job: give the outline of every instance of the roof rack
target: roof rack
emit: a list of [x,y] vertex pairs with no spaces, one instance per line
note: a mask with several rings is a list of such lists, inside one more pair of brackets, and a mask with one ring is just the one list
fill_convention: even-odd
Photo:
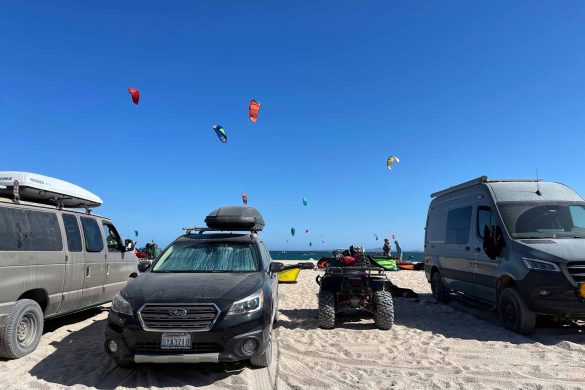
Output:
[[484,175],[466,182],[448,188],[431,194],[431,198],[433,198],[447,194],[466,188],[471,187],[475,185],[486,183],[509,182],[540,182],[540,179],[490,179]]
[[186,228],[182,228],[182,230],[186,231],[187,236],[193,232],[199,232],[197,233],[202,234],[205,232],[247,232],[256,233],[262,229],[217,229],[205,227],[188,227]]

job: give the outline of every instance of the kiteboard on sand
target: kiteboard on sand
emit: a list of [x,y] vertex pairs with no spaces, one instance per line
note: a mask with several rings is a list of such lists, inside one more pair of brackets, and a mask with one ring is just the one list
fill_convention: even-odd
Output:
[[98,196],[78,186],[62,180],[33,173],[26,172],[0,171],[0,196],[8,197],[13,199],[53,205],[61,207],[74,208],[90,208],[99,207],[103,202]]

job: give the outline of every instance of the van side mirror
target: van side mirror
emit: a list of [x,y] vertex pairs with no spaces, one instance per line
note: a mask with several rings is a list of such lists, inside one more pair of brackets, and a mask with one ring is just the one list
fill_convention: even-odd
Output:
[[272,273],[276,273],[281,272],[284,268],[284,264],[279,262],[271,262],[269,268],[269,272]]
[[140,261],[137,268],[138,268],[139,272],[143,273],[144,272],[150,267],[150,262]]
[[130,239],[126,239],[125,242],[125,250],[129,252],[133,251],[135,247],[134,242]]

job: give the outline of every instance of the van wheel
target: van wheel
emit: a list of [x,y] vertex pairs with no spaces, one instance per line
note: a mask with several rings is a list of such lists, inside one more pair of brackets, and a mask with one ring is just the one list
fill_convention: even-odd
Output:
[[438,271],[434,271],[431,277],[431,284],[432,294],[435,299],[441,303],[445,303],[449,301],[450,297],[449,293],[445,288],[442,279],[441,275]]
[[43,332],[44,320],[42,309],[36,301],[28,299],[23,299],[16,302],[14,307],[0,327],[0,357],[13,359],[20,358],[34,351],[38,345]]
[[499,315],[503,322],[506,329],[513,331],[517,333],[527,335],[533,333],[535,329],[536,318],[536,314],[528,309],[524,301],[516,288],[505,288],[499,296],[498,307]]
[[261,354],[257,356],[250,358],[250,362],[252,366],[257,367],[267,367],[271,364],[272,358],[272,343],[271,336],[270,336],[267,343],[265,351]]
[[376,311],[374,314],[374,320],[377,327],[381,330],[389,330],[394,323],[394,314],[393,299],[391,293],[387,291],[376,291],[374,297],[374,301],[376,305]]
[[325,290],[319,292],[318,299],[319,308],[318,310],[319,314],[318,317],[319,327],[326,329],[330,329],[334,328],[335,324],[335,298],[333,292]]

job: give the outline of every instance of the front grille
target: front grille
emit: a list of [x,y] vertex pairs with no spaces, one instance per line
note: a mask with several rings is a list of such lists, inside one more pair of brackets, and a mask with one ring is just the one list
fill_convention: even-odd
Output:
[[183,350],[177,350],[161,349],[160,342],[146,342],[144,343],[140,343],[135,345],[134,349],[136,353],[176,354],[185,352],[192,353],[219,353],[222,351],[222,347],[216,343],[212,343],[192,342],[191,349]]
[[585,261],[581,261],[583,262],[569,262],[567,265],[567,269],[570,274],[575,282],[578,283],[585,283]]
[[[187,331],[203,331],[210,330],[221,312],[216,305],[212,304],[145,304],[138,312],[140,320],[145,330],[168,331],[174,330]],[[170,312],[176,309],[181,309],[185,311],[185,315],[179,316],[172,316]]]

